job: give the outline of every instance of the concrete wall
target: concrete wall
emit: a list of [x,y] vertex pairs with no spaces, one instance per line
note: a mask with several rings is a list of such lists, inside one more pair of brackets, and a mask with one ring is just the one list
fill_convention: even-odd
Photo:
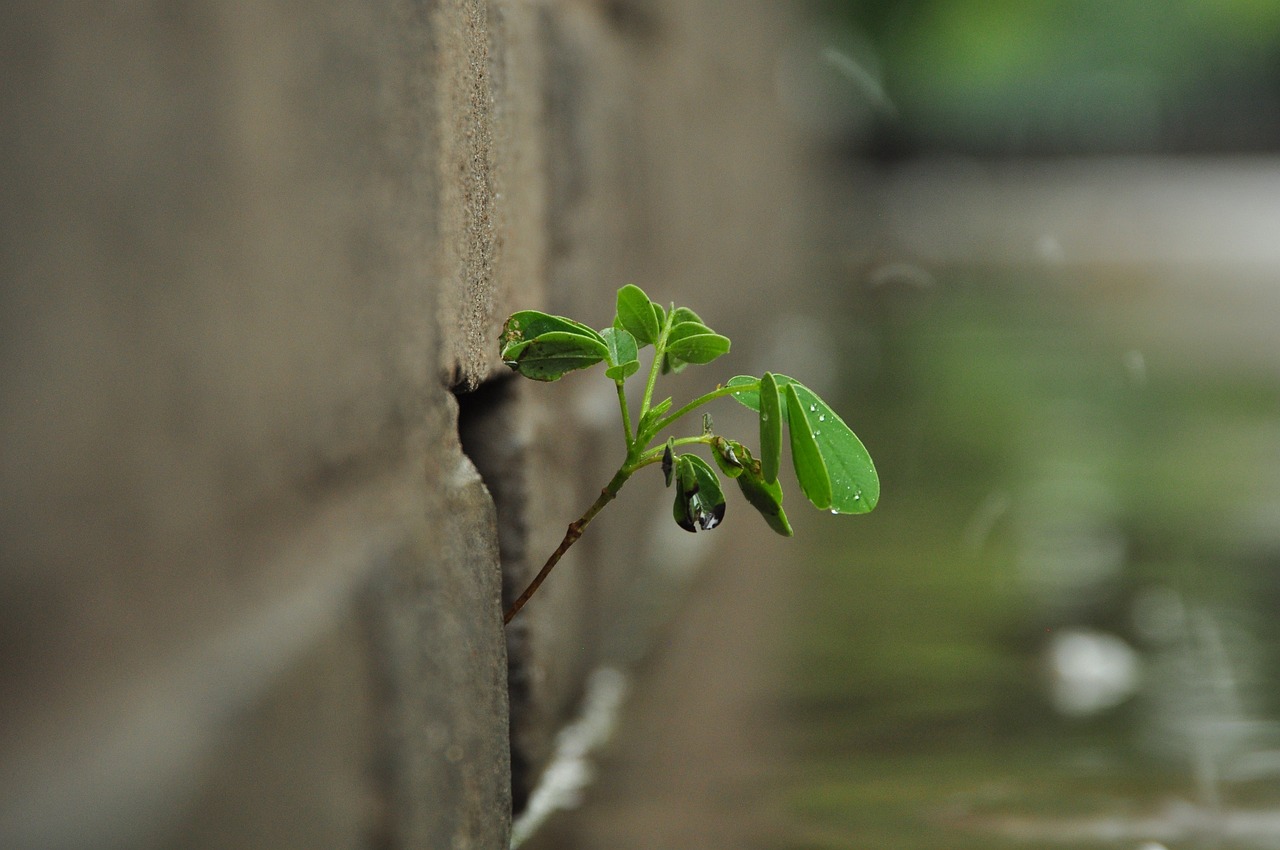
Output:
[[513,804],[522,805],[595,664],[640,653],[662,610],[654,590],[675,586],[665,543],[640,543],[631,525],[668,510],[658,482],[639,483],[623,518],[601,518],[522,615],[504,632],[500,613],[618,463],[611,386],[583,374],[547,387],[509,379],[495,355],[500,322],[511,310],[535,306],[607,324],[616,287],[631,280],[740,329],[769,288],[795,276],[803,227],[798,145],[775,96],[774,71],[791,34],[790,4],[662,0],[291,2],[94,3],[18,0],[0,10],[0,740],[0,847],[288,847],[504,848]]

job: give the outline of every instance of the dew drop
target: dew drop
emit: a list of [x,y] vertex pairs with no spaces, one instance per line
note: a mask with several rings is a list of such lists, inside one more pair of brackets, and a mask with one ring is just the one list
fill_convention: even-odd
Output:
[[858,502],[861,498],[861,493],[859,492],[860,493],[855,493],[853,499]]
[[834,508],[832,508],[829,512],[833,515],[838,515],[839,513],[838,509]]
[[819,418],[820,423],[825,421],[825,414],[821,414]]
[[810,412],[815,412],[817,407],[813,404],[812,403],[809,407]]

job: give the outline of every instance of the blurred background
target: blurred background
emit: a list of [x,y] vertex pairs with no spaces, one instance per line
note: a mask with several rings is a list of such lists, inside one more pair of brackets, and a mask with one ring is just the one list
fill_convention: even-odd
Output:
[[804,510],[792,484],[794,542],[734,540],[730,568],[700,578],[693,601],[623,716],[634,732],[607,752],[581,810],[552,820],[538,847],[626,846],[629,839],[703,833],[706,847],[835,848],[1011,847],[1280,848],[1280,158],[1280,5],[1270,0],[901,0],[832,2],[815,6],[811,29],[777,67],[777,93],[813,141],[810,166],[827,205],[814,219],[815,311],[771,330],[776,370],[809,376],[864,440],[877,462],[885,494],[872,516],[839,519]]
[[[527,850],[833,850],[837,848],[1278,848],[1280,841],[1280,4],[1277,0],[431,0],[126,3],[18,0],[0,6],[0,849],[341,848],[503,850],[511,836]],[[508,630],[499,614],[618,464],[616,388],[585,373],[547,387],[513,380],[495,345],[505,316],[532,307],[605,325],[623,283],[695,309],[735,341],[731,358],[663,383],[680,400],[736,373],[797,375],[841,412],[877,460],[884,494],[874,514],[842,518],[811,510],[784,471],[794,539],[777,538],[735,496],[714,535],[680,531],[659,474],[635,477]],[[754,420],[729,400],[713,409],[717,430],[750,438]]]

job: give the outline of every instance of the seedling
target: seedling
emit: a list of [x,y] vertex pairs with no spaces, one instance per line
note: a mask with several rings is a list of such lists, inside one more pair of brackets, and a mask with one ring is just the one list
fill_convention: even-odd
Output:
[[[605,375],[616,384],[626,448],[625,461],[584,514],[569,525],[565,536],[535,578],[505,614],[506,624],[516,615],[595,516],[615,497],[628,479],[641,468],[659,463],[668,487],[674,487],[673,520],[687,532],[709,531],[722,523],[727,503],[716,470],[736,482],[744,496],[776,533],[789,537],[794,533],[783,509],[779,474],[784,423],[788,433],[794,471],[803,493],[815,507],[837,514],[862,514],[874,509],[879,497],[879,480],[869,454],[857,436],[821,398],[794,378],[766,372],[761,378],[738,376],[673,411],[670,397],[652,402],[658,375],[682,371],[688,364],[707,364],[730,351],[730,339],[713,331],[693,310],[672,305],[666,310],[635,285],[627,285],[618,291],[616,313],[611,327],[598,331],[573,320],[532,310],[516,312],[506,320],[501,338],[503,362],[523,376],[540,381],[556,381],[569,372],[605,363]],[[704,413],[700,434],[669,438],[655,446],[657,436],[705,404],[727,396],[759,414],[759,457],[738,441],[716,434],[709,414]],[[625,382],[640,370],[638,352],[651,344],[655,350],[633,426]],[[705,445],[716,468],[697,455],[680,452],[680,448]]]

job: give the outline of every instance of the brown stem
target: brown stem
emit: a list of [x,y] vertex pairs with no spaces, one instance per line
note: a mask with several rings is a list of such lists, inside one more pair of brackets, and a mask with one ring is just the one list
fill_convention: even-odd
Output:
[[624,469],[620,470],[602,491],[600,495],[583,516],[569,525],[566,533],[560,544],[528,586],[507,611],[504,617],[504,625],[509,623],[536,591],[547,576],[565,553],[581,536],[586,527],[599,511],[614,498],[624,482],[630,477],[631,472]]

